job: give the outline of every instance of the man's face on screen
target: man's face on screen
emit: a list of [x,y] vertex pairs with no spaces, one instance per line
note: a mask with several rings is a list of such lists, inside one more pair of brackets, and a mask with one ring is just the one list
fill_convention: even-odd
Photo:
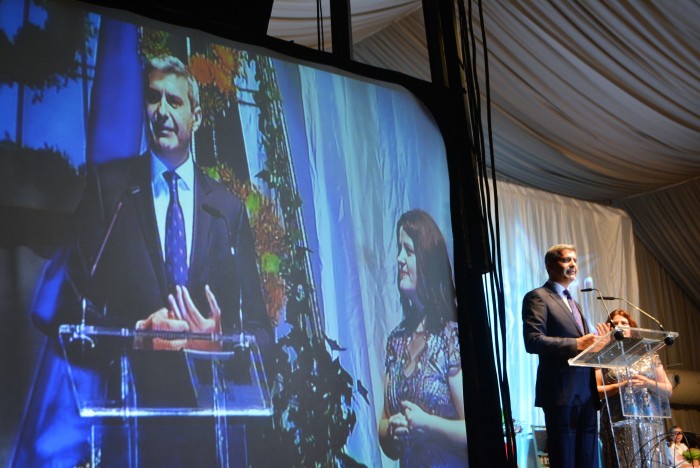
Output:
[[549,264],[548,269],[550,279],[565,286],[567,286],[576,279],[577,271],[577,258],[576,251],[568,249],[564,249],[560,253],[558,260]]
[[399,249],[397,258],[398,266],[398,278],[400,290],[411,298],[415,299],[417,283],[417,275],[416,258],[413,241],[406,233],[403,227],[399,228]]
[[165,74],[159,71],[152,71],[149,75],[149,85],[146,91],[146,105],[149,133],[152,150],[168,165],[175,167],[184,162],[188,155],[193,133],[197,130],[201,122],[201,109],[197,106],[193,108],[188,97],[188,84],[186,78],[171,74]]

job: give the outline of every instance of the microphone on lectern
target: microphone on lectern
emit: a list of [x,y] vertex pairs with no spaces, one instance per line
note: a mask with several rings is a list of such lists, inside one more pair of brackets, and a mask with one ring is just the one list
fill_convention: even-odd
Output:
[[121,195],[110,220],[110,223],[104,236],[103,237],[100,247],[92,264],[90,272],[90,280],[94,277],[100,262],[106,246],[112,234],[114,228],[122,210],[124,205],[124,201],[129,197],[138,194],[141,190],[140,185],[128,186]]
[[[598,295],[597,299],[601,300],[607,313],[608,319],[612,322],[611,312],[606,302],[605,301],[611,298],[602,295],[601,291],[596,288],[584,288],[579,290],[582,292],[586,292],[597,291]],[[615,327],[615,330],[613,334],[614,338],[618,341],[621,341],[624,335],[621,329]]]
[[608,304],[604,301],[609,298],[604,296],[603,296],[601,292],[601,291],[596,288],[584,288],[579,290],[582,292],[589,292],[594,291],[598,293],[598,295],[597,299],[603,301],[603,304],[607,313],[609,319],[611,318],[610,316],[610,312],[611,312],[607,305]]
[[228,242],[230,250],[232,255],[235,255],[237,246],[237,239],[235,245],[232,238],[231,231],[229,224],[227,219],[222,212],[213,206],[208,204],[202,204],[202,209],[210,215],[215,218],[220,219],[224,222],[227,234]]

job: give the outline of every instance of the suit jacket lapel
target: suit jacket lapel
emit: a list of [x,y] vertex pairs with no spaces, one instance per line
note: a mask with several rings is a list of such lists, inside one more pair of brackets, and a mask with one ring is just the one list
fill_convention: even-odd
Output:
[[209,248],[209,236],[212,220],[212,216],[203,212],[202,205],[210,205],[215,206],[212,200],[212,191],[206,178],[196,166],[195,168],[194,221],[192,251],[190,261],[190,270],[189,275],[191,280],[200,276],[201,272],[205,270]]
[[135,166],[134,173],[132,177],[141,188],[140,192],[134,196],[134,202],[145,245],[156,276],[157,282],[163,297],[167,296],[168,288],[164,263],[154,207],[151,180],[150,158],[143,155]]
[[[548,282],[546,285],[550,293],[550,295],[558,305],[559,304],[561,311],[568,319],[571,326],[570,328],[576,332],[580,336],[582,336],[575,319],[572,312],[564,301],[564,300]],[[584,327],[585,329],[585,322]]]

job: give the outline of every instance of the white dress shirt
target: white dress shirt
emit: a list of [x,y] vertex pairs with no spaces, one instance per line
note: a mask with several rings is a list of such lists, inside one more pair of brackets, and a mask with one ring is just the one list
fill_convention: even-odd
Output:
[[568,300],[568,299],[564,293],[565,287],[557,282],[551,281],[551,283],[557,293],[562,299],[569,311],[573,313],[571,306]]

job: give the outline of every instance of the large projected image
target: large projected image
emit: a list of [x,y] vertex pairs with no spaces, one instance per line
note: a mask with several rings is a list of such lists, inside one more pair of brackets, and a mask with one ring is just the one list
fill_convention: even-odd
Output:
[[[1,395],[4,408],[24,402],[23,416],[4,427],[2,452],[11,466],[130,466],[409,465],[467,466],[468,460],[454,282],[449,182],[444,141],[428,110],[404,88],[289,59],[270,51],[112,11],[92,11],[75,4],[7,0],[0,4],[0,188],[0,203],[15,210],[71,216],[70,229],[52,231],[25,245],[46,262],[27,315],[35,326],[26,377]],[[11,381],[16,368],[2,366],[0,379]]]

